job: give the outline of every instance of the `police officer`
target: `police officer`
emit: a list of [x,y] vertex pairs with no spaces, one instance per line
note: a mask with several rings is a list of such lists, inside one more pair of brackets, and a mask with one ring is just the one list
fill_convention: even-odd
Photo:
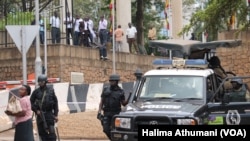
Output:
[[250,99],[250,94],[245,84],[244,84],[242,79],[238,78],[233,78],[231,81],[233,88],[233,90],[231,94],[230,95],[230,101],[239,102],[243,102],[248,101],[250,100],[249,97]]
[[39,135],[41,140],[44,141],[56,141],[56,135],[54,125],[58,120],[58,101],[53,88],[47,86],[47,76],[42,74],[38,77],[38,81],[39,87],[33,91],[33,92],[30,98],[33,112],[36,114],[36,119],[38,130]]
[[[209,68],[213,69],[214,72],[219,79],[221,81],[227,77],[227,74],[223,67],[221,66],[221,62],[218,56],[212,56],[209,61]],[[232,89],[232,83],[231,85],[230,81],[226,80],[228,81],[223,82],[225,83],[223,84],[225,89],[227,90]]]
[[104,87],[104,88],[101,95],[101,100],[99,106],[98,114],[97,118],[99,119],[99,118],[102,113],[101,113],[103,110],[103,116],[102,121],[103,131],[110,140],[111,140],[111,132],[110,134],[111,128],[111,121],[113,116],[120,113],[121,112],[121,108],[122,104],[124,107],[128,102],[125,98],[124,90],[118,86],[118,83],[120,79],[120,76],[116,74],[112,74],[109,78],[110,86]]

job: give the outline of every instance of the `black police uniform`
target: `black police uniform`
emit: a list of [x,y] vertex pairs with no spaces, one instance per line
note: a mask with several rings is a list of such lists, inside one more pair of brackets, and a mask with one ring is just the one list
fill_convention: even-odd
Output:
[[117,85],[109,87],[105,87],[101,95],[101,97],[103,100],[103,106],[104,116],[102,121],[103,131],[107,136],[110,140],[111,138],[111,132],[110,134],[111,127],[111,122],[112,118],[115,114],[119,114],[121,111],[121,102],[126,99],[125,98],[124,90],[122,89]]
[[[30,98],[32,107],[32,110],[36,113],[39,109],[42,113],[43,112],[48,128],[49,129],[45,129],[44,127],[44,123],[41,117],[42,116],[37,115],[37,120],[38,132],[40,137],[42,141],[56,141],[57,136],[54,130],[55,118],[56,117],[58,116],[58,101],[53,88],[50,88],[46,86],[43,88],[39,87],[33,92]],[[45,93],[45,97],[44,95]]]

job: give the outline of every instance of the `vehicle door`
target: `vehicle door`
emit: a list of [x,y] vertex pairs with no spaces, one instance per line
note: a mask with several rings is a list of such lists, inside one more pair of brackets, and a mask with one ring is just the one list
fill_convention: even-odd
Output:
[[[219,98],[217,100],[215,99],[213,101],[208,102],[207,108],[208,106],[208,111],[207,124],[212,125],[233,125],[246,124],[250,124],[250,102],[244,101],[246,102],[238,102],[240,101],[235,102],[231,102],[227,100],[227,97],[230,96],[230,92],[223,90],[218,90],[221,89],[218,84],[212,84],[218,87],[217,88],[215,92],[215,98],[217,97]],[[216,83],[216,77],[214,74],[213,79],[213,83]]]

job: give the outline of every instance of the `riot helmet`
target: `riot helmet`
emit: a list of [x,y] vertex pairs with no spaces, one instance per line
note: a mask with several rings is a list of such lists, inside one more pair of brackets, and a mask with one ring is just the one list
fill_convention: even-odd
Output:
[[235,82],[239,84],[243,84],[243,80],[239,78],[234,78],[230,81],[232,82],[230,83]]
[[47,76],[43,74],[39,76],[38,77],[38,82],[43,82],[43,80],[46,84],[47,82]]
[[221,64],[221,62],[218,56],[212,56],[209,61],[209,64],[211,68],[215,68],[220,66]]
[[239,78],[232,78],[231,82],[232,86],[235,90],[239,90],[242,86],[243,84],[243,80]]
[[120,81],[120,76],[117,74],[112,74],[111,76],[110,74],[109,81]]

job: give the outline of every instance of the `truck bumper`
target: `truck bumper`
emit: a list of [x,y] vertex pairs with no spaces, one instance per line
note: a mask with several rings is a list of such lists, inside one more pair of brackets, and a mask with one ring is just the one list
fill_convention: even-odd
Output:
[[138,141],[138,133],[136,132],[120,131],[111,131],[111,135],[112,141]]

